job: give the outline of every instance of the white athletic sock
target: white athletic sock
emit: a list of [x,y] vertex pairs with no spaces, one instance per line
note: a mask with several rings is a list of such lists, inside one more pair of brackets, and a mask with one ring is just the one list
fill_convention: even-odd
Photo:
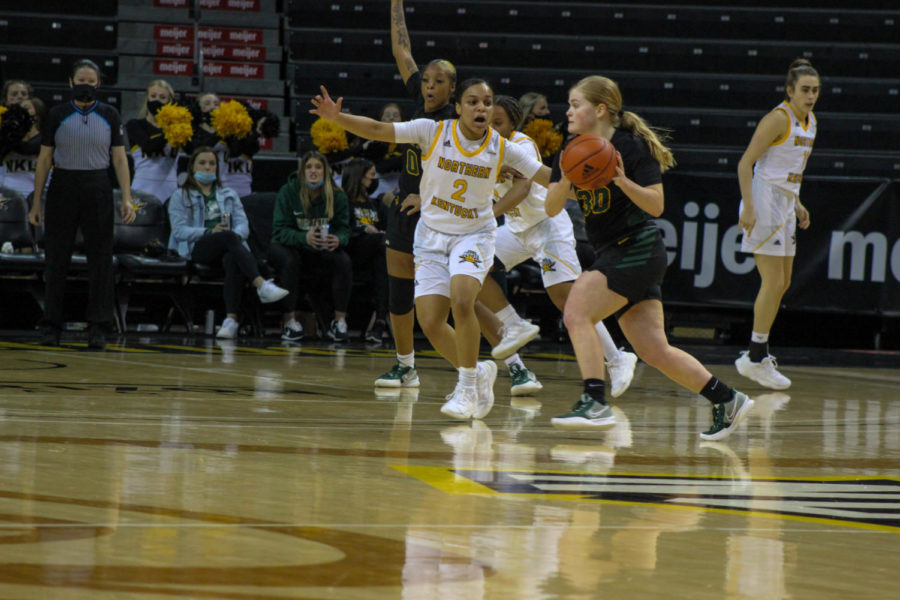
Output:
[[619,352],[611,336],[602,321],[598,321],[594,327],[600,339],[606,360],[609,361],[614,359],[618,356]]
[[519,316],[512,305],[508,304],[507,306],[494,314],[504,323],[502,324],[507,327],[517,324],[521,320]]
[[751,335],[751,342],[762,343],[768,343],[769,333],[761,333],[753,331]]
[[397,358],[400,363],[404,366],[409,367],[414,367],[414,359],[415,353],[411,351],[411,353],[403,355],[397,353]]
[[477,368],[465,368],[461,367],[458,369],[459,375],[459,381],[465,388],[472,389],[476,388],[477,376]]
[[519,365],[520,367],[524,368],[524,364],[521,359],[517,353],[505,358],[505,362],[508,368],[515,364]]

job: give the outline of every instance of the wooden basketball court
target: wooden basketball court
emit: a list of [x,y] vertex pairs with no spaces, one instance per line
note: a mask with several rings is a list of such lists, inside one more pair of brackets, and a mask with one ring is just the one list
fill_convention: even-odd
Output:
[[450,599],[664,599],[900,598],[900,354],[797,351],[782,367],[794,384],[786,393],[769,392],[739,377],[731,364],[737,348],[696,349],[718,377],[756,398],[748,424],[724,443],[701,443],[697,435],[709,422],[709,405],[640,363],[632,388],[615,403],[619,424],[611,431],[594,434],[557,432],[549,417],[568,410],[581,391],[577,368],[568,346],[531,346],[523,357],[545,386],[536,396],[512,398],[502,361],[493,412],[481,422],[453,423],[438,412],[456,374],[429,350],[417,353],[421,390],[374,394],[371,381],[393,364],[393,352],[363,347],[218,345],[210,340],[135,337],[97,354],[74,342],[55,349],[38,347],[27,338],[0,343],[0,598],[43,599]]

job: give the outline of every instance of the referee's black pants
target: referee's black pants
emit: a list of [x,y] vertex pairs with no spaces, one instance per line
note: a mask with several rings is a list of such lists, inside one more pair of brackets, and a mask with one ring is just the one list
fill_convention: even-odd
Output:
[[75,243],[77,230],[81,228],[88,268],[89,295],[86,318],[89,323],[109,328],[112,324],[114,298],[113,255],[114,202],[111,182],[106,170],[78,171],[55,169],[48,189],[44,213],[44,225],[46,258],[45,273],[45,323],[60,329],[65,321],[65,308],[64,299],[67,276]]

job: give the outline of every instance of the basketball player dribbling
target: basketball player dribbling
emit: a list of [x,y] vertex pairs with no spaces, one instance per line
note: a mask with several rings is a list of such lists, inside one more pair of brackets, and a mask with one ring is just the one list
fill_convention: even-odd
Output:
[[743,230],[742,251],[753,254],[761,282],[754,306],[753,328],[749,347],[735,362],[738,373],[766,387],[779,390],[787,389],[792,382],[777,370],[775,360],[768,352],[768,338],[784,294],[790,285],[796,248],[796,226],[806,230],[810,223],[809,212],[798,198],[802,176],[816,136],[817,121],[812,111],[820,91],[820,76],[806,59],[797,59],[790,65],[785,88],[785,100],[760,121],[737,167],[742,198],[739,221]]
[[564,318],[584,383],[584,391],[570,412],[552,419],[552,425],[562,429],[609,429],[615,425],[615,416],[605,397],[603,349],[593,324],[614,313],[624,334],[640,358],[680,385],[707,398],[712,404],[712,427],[699,435],[703,440],[721,440],[733,433],[752,407],[753,401],[748,396],[729,387],[715,377],[696,359],[682,350],[670,346],[666,337],[660,289],[667,263],[667,256],[660,232],[652,219],[661,215],[665,206],[661,173],[675,164],[672,154],[646,122],[635,113],[624,110],[621,93],[616,83],[606,77],[590,76],[577,83],[569,92],[568,124],[571,134],[596,134],[608,140],[619,151],[617,175],[608,186],[598,189],[577,189],[561,171],[557,155],[546,202],[547,213],[552,216],[563,210],[567,198],[571,196],[578,201],[585,215],[587,233],[596,253],[596,262],[578,277],[569,294],[564,311]]
[[[460,119],[438,121],[419,119],[402,123],[386,123],[341,112],[342,99],[332,100],[325,88],[312,101],[314,108],[310,112],[335,123],[358,136],[379,141],[414,144],[422,148],[421,215],[414,238],[416,312],[420,326],[434,348],[458,370],[458,383],[440,411],[454,419],[482,418],[488,414],[494,402],[493,383],[498,372],[494,361],[477,361],[481,333],[475,310],[476,298],[494,260],[494,244],[497,225],[493,212],[493,190],[501,167],[506,166],[522,173],[513,186],[530,186],[532,178],[546,186],[551,171],[532,154],[515,144],[510,144],[489,126],[493,105],[493,93],[486,81],[475,79],[462,83],[456,107]],[[447,322],[452,308],[454,327]]]
[[[498,200],[494,208],[495,215],[505,215],[505,224],[498,229],[495,250],[498,258],[508,271],[531,257],[541,268],[542,280],[550,300],[562,312],[574,280],[582,273],[576,252],[573,225],[568,213],[563,211],[553,217],[548,217],[545,208],[546,188],[537,184],[531,184],[524,199],[509,193],[513,182],[507,180],[498,184],[494,192]],[[633,353],[618,349],[601,321],[595,325],[603,346],[610,378],[610,394],[616,398],[626,391],[632,381],[637,357]],[[529,150],[540,160],[540,150],[532,138],[516,130],[514,125],[522,120],[522,109],[518,101],[508,96],[496,96],[491,126],[506,139]],[[520,319],[496,282],[489,278],[483,284],[479,300],[494,312],[508,326],[508,319]],[[541,385],[515,352],[507,358],[498,354],[499,345],[494,347],[492,354],[497,359],[505,358],[513,383],[511,395],[518,395],[521,389],[540,389]]]

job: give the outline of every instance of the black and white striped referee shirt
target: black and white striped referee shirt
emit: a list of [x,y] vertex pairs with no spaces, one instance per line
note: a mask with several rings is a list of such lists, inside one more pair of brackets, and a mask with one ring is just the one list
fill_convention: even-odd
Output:
[[124,131],[118,111],[110,105],[96,101],[89,108],[82,110],[71,101],[54,107],[49,112],[42,135],[42,145],[55,147],[53,156],[55,168],[70,170],[103,170],[110,166],[110,147],[124,145]]

